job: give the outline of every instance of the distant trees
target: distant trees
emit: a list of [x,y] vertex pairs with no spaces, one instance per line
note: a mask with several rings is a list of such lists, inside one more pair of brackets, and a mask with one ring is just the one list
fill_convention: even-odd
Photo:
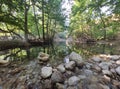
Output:
[[[117,32],[120,31],[120,29],[118,25],[119,23],[120,25],[120,8],[119,10],[120,5],[120,1],[118,0],[75,0],[75,3],[72,9],[71,22],[71,26],[70,24],[71,29],[73,32],[73,34],[78,34],[78,37],[80,35],[87,34],[87,35],[92,37],[96,39],[108,39],[112,37],[113,38],[114,38]],[[76,36],[77,36],[77,35],[73,35]]]

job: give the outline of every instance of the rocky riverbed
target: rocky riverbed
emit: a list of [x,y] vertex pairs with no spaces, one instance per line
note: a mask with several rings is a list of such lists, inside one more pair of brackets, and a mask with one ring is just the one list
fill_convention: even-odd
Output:
[[38,58],[31,61],[26,65],[23,66],[22,64],[17,65],[9,64],[9,67],[5,65],[1,65],[0,68],[0,89],[120,89],[120,55],[101,55],[93,56],[93,57],[86,60],[83,60],[81,56],[77,53],[76,52],[72,52],[71,54],[64,58],[64,62],[55,66],[49,63],[49,60],[39,60]]

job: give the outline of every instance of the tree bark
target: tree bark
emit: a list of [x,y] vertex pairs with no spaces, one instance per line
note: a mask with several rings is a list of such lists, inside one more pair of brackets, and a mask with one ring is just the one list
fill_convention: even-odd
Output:
[[42,0],[42,25],[43,37],[43,41],[45,41],[45,35],[44,22],[44,0]]
[[25,16],[24,19],[25,19],[24,23],[25,35],[25,39],[28,43],[28,25],[27,27],[28,23],[27,25],[28,19],[27,17],[28,13],[28,7],[26,1],[26,0],[25,1],[24,9],[25,7],[24,16]]

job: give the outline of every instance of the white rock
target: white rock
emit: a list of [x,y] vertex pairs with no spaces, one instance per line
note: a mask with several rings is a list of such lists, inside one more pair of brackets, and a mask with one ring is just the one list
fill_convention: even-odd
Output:
[[116,71],[120,76],[120,66],[119,66],[115,69]]
[[80,80],[80,78],[76,76],[73,76],[68,79],[68,84],[71,85],[76,85]]
[[120,60],[118,60],[117,59],[116,64],[120,65]]
[[43,67],[41,70],[41,75],[43,78],[47,78],[47,77],[51,76],[52,72],[52,67]]
[[69,59],[76,62],[77,64],[78,65],[84,62],[83,61],[83,60],[81,56],[75,52],[73,52],[69,55]]
[[61,64],[57,66],[57,68],[60,72],[64,73],[65,72],[65,68],[63,64]]

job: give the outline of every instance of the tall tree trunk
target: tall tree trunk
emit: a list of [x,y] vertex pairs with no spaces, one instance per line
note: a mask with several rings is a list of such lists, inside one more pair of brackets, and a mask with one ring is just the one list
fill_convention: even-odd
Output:
[[44,22],[44,0],[42,0],[42,25],[43,37],[43,41],[45,41],[45,35]]
[[24,19],[25,19],[24,23],[25,35],[25,40],[28,41],[28,28],[27,24],[28,20],[27,16],[28,14],[28,9],[29,7],[27,5],[26,0],[25,1],[24,9],[25,7],[24,15]]
[[38,33],[39,39],[40,37],[40,33],[38,27],[38,25],[35,12],[35,2],[33,2],[33,6],[34,16],[36,27]]

